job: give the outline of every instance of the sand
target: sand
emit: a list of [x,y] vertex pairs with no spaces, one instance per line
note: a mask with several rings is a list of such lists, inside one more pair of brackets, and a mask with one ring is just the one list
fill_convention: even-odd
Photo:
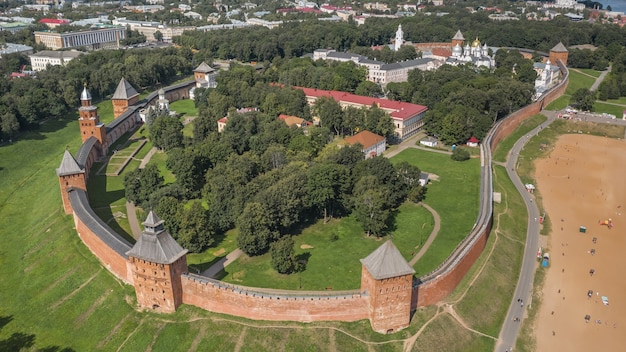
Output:
[[[545,281],[541,295],[542,299],[534,329],[537,351],[618,351],[626,348],[626,282],[623,278],[626,273],[626,213],[626,190],[623,178],[626,174],[626,141],[578,134],[562,135],[548,158],[536,161],[535,183],[542,196],[547,217],[551,219],[552,231],[547,238],[542,238],[551,256],[550,268],[546,269]],[[613,219],[614,226],[611,230],[598,224],[600,220]],[[602,305],[602,296],[609,297],[609,306]],[[586,226],[587,233],[579,233],[579,226]],[[591,315],[589,323],[585,322],[584,315]],[[593,289],[593,295],[589,299],[587,293]],[[595,273],[592,277],[589,272],[593,267]],[[597,237],[597,242],[593,243],[592,238]],[[594,256],[589,252],[595,248]]]

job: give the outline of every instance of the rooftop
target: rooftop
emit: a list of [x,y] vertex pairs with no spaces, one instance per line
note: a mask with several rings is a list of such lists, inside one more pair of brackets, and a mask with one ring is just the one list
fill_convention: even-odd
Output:
[[345,142],[352,145],[358,143],[362,145],[364,149],[366,149],[384,140],[384,137],[371,132],[366,130],[365,130],[355,135],[345,138]]
[[357,95],[345,92],[324,90],[312,88],[294,87],[295,88],[303,90],[306,96],[318,98],[324,96],[332,98],[339,102],[344,102],[356,104],[364,106],[371,106],[374,104],[382,109],[390,111],[390,116],[395,119],[406,120],[415,116],[428,110],[427,106],[403,102]]
[[400,253],[396,246],[392,242],[391,240],[387,240],[386,242],[365,258],[360,261],[363,264],[374,279],[379,280],[395,277],[414,274],[415,270],[411,267]]
[[163,264],[171,264],[187,253],[188,251],[182,248],[164,228],[162,220],[151,210],[143,224],[145,228],[135,245],[126,253],[127,255],[154,263]]
[[72,175],[82,173],[85,171],[79,166],[77,162],[68,150],[65,150],[62,161],[60,165],[56,170],[57,176],[61,176]]
[[121,79],[113,95],[112,99],[128,100],[134,97],[139,95],[139,93],[131,86],[129,82],[124,79],[126,78],[121,78]]

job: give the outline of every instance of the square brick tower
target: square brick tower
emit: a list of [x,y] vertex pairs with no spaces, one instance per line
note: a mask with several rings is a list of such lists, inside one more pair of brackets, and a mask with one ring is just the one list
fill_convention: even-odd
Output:
[[182,302],[182,291],[181,274],[187,273],[188,269],[186,259],[187,250],[183,249],[163,227],[163,222],[155,213],[151,211],[143,224],[145,228],[138,240],[131,250],[126,253],[129,257],[133,281],[138,303],[140,307],[152,309],[159,312],[168,313],[174,312]]
[[86,191],[85,171],[81,168],[68,150],[65,150],[62,161],[60,165],[56,170],[60,185],[63,205],[66,214],[71,214],[73,211],[69,199],[69,193],[70,188],[78,188]]
[[452,39],[452,47],[458,45],[462,48],[464,44],[465,40],[460,30],[458,30],[455,35]]
[[99,121],[98,108],[92,104],[92,98],[85,85],[80,97],[81,105],[79,108],[79,125],[81,133],[81,138],[83,143],[92,137],[95,137],[103,147],[103,153],[106,153],[106,128],[104,124]]
[[409,326],[410,320],[412,285],[414,271],[400,253],[390,239],[361,261],[362,268],[361,291],[369,294],[369,315],[372,329],[380,333],[392,333]]
[[568,55],[568,51],[566,47],[561,43],[563,42],[559,42],[556,46],[551,49],[550,52],[549,58],[550,62],[556,65],[557,65],[557,60],[561,60],[564,65],[567,66]]
[[194,78],[196,82],[196,87],[201,88],[213,88],[217,87],[217,80],[216,82],[217,75],[217,71],[204,62],[202,62],[194,71]]
[[114,113],[114,117],[116,118],[123,114],[127,109],[130,106],[138,102],[139,93],[135,90],[126,79],[122,77],[112,97],[112,101]]

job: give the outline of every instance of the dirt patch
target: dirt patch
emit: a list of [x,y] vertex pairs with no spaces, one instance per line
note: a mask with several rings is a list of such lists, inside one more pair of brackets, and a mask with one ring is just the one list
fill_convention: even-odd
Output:
[[[550,268],[545,269],[545,281],[541,292],[542,302],[538,312],[534,332],[537,351],[560,350],[564,351],[605,350],[618,350],[626,344],[626,302],[623,298],[626,286],[622,276],[626,269],[626,260],[622,252],[626,245],[626,238],[623,234],[626,226],[622,212],[622,202],[626,202],[626,186],[621,179],[626,172],[626,141],[578,134],[560,136],[549,157],[536,162],[536,184],[541,195],[547,216],[551,219],[552,226],[547,245],[551,254]],[[615,227],[600,226],[599,222],[611,218]],[[609,297],[610,306],[602,304],[602,296]],[[586,227],[586,233],[580,232],[580,226]],[[588,323],[584,320],[587,314],[590,318]]]
[[212,254],[217,257],[221,256],[225,253],[225,249],[223,248],[219,248],[221,249],[217,250]]
[[303,244],[299,247],[302,249],[313,249],[314,247],[310,245],[306,244]]

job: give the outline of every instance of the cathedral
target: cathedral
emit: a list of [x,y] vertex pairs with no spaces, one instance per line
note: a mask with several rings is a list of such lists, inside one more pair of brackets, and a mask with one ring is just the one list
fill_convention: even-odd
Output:
[[459,30],[454,37],[453,40],[454,47],[452,49],[452,54],[444,63],[454,66],[470,63],[474,64],[477,67],[486,67],[490,69],[495,67],[495,61],[493,57],[489,55],[489,49],[486,44],[486,43],[481,46],[481,42],[476,38],[471,45],[468,43],[463,47],[464,38]]

